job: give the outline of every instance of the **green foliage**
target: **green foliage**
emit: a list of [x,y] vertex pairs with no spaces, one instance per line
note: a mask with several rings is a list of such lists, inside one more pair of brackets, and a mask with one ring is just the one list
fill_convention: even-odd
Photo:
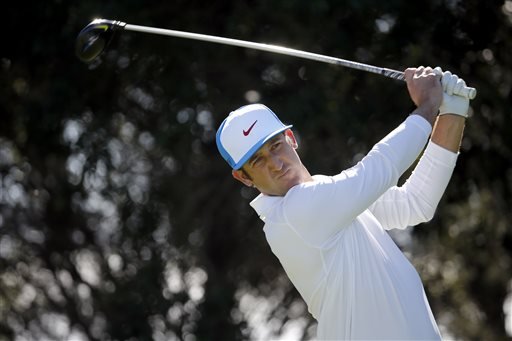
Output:
[[505,339],[503,300],[511,294],[512,238],[510,213],[512,188],[511,94],[512,84],[512,1],[289,1],[219,1],[179,1],[150,4],[139,1],[68,3],[63,1],[11,3],[2,23],[7,36],[0,58],[0,260],[0,339],[173,340],[229,340],[279,337],[312,338],[315,324],[266,244],[259,219],[247,203],[257,194],[233,181],[215,146],[215,130],[229,111],[254,100],[266,103],[297,130],[304,162],[313,173],[333,174],[348,166],[404,118],[413,107],[403,84],[378,76],[284,56],[207,43],[126,32],[117,36],[99,60],[85,66],[73,55],[75,35],[93,18],[100,16],[132,23],[271,43],[397,69],[418,65],[439,65],[458,74],[478,89],[455,173],[434,220],[413,231],[411,242],[401,244],[422,276],[432,307],[445,335],[463,339]]

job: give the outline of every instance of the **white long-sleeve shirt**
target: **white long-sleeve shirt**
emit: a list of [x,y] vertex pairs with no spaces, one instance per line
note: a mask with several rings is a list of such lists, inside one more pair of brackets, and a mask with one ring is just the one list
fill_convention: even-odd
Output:
[[452,174],[457,155],[430,142],[412,174],[403,186],[396,187],[400,175],[411,166],[423,149],[431,132],[431,125],[420,116],[411,115],[397,128],[380,141],[357,165],[334,176],[314,175],[314,181],[293,186],[284,197],[260,195],[250,203],[265,223],[264,231],[270,247],[281,263],[290,279],[306,302],[309,310],[318,322],[317,333],[318,339],[436,340],[441,337],[430,308],[420,278],[415,270],[384,229],[403,228],[431,219]]

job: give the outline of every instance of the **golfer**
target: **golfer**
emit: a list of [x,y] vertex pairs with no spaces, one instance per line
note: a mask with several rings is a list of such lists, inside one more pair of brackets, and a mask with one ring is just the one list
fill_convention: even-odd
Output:
[[[465,82],[449,72],[443,72],[439,68],[419,67],[404,70],[409,95],[417,107],[400,125],[375,145],[367,155],[356,165],[333,176],[311,175],[301,161],[296,151],[298,146],[290,125],[284,125],[270,109],[260,104],[251,104],[232,111],[217,130],[217,146],[222,156],[232,168],[233,177],[248,186],[257,188],[262,193],[250,203],[265,224],[263,230],[273,253],[277,256],[290,279],[307,304],[309,311],[318,322],[317,337],[322,340],[358,339],[363,340],[439,340],[441,336],[430,308],[418,273],[389,236],[385,230],[400,229],[430,221],[454,170],[469,106],[469,99],[455,95]],[[424,151],[412,174],[402,186],[397,186],[398,179],[415,161],[422,151]]]

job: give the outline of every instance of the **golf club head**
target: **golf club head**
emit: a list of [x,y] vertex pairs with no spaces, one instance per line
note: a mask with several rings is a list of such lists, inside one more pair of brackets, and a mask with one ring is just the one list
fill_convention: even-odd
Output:
[[77,37],[76,41],[75,50],[77,57],[82,61],[88,63],[92,61],[103,52],[103,50],[107,47],[113,36],[115,31],[123,29],[127,25],[124,22],[104,19],[95,19],[84,28],[81,31]]

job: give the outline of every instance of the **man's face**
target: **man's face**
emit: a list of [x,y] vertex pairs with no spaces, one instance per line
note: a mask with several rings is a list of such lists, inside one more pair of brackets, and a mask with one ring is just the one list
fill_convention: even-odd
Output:
[[309,180],[309,174],[302,164],[298,155],[295,150],[297,147],[297,143],[291,130],[287,130],[285,133],[277,135],[262,146],[244,165],[242,170],[234,170],[233,175],[236,179],[251,187],[255,187],[263,193],[267,195],[280,196],[284,196],[290,188],[298,184]]

